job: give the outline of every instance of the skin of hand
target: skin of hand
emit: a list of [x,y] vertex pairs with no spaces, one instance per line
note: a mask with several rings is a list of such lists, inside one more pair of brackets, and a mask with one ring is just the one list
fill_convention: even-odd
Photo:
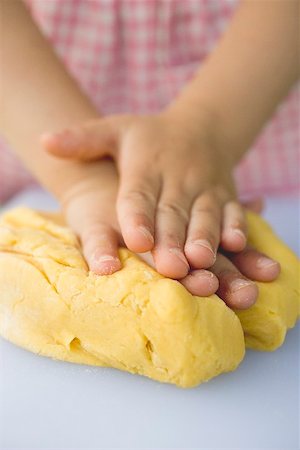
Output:
[[226,251],[242,251],[246,244],[246,222],[243,208],[236,200],[234,185],[231,175],[231,168],[215,146],[213,140],[213,125],[204,117],[202,127],[199,119],[196,127],[180,122],[166,114],[151,116],[113,116],[93,121],[82,126],[53,136],[43,136],[43,145],[54,155],[89,160],[96,160],[108,154],[115,157],[120,176],[120,185],[117,204],[118,217],[123,238],[127,247],[134,252],[143,252],[152,250],[156,268],[163,275],[176,279],[185,277],[191,268],[200,269],[211,267],[214,263],[220,242]]
[[[122,268],[118,256],[118,246],[124,245],[116,213],[116,203],[118,187],[118,176],[114,165],[111,161],[107,160],[93,165],[93,172],[66,191],[62,199],[62,208],[67,221],[80,238],[83,248],[84,255],[91,270],[96,273],[105,274],[110,274]],[[191,270],[186,276],[179,280],[193,295],[207,296],[216,292],[230,308],[244,309],[249,307],[256,301],[258,293],[256,284],[250,280],[272,281],[277,277],[280,271],[279,264],[251,248],[247,248],[240,253],[225,255],[218,253],[214,265],[208,270]],[[257,204],[252,204],[251,208],[257,211]]]

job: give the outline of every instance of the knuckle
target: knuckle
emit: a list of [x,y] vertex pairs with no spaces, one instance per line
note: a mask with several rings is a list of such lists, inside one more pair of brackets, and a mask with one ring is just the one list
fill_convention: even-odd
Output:
[[207,191],[200,192],[196,198],[194,202],[194,207],[196,207],[209,210],[212,209],[220,208],[223,204],[223,202],[214,190],[205,190]]
[[203,228],[201,229],[199,229],[195,234],[191,240],[194,241],[194,240],[203,239],[208,240],[213,246],[216,242],[217,238],[217,233],[214,233],[210,230]]
[[224,188],[224,186],[217,185],[217,187],[216,185],[211,193],[210,192],[211,198],[212,198],[219,203],[223,204],[221,205],[228,204],[230,201],[231,203],[232,195],[229,190]]
[[158,208],[159,212],[164,215],[173,215],[180,218],[184,221],[188,221],[189,215],[187,211],[184,207],[180,205],[175,202],[170,201],[166,201],[168,202],[161,203]]
[[94,239],[100,240],[104,240],[108,239],[109,231],[109,226],[102,223],[93,223],[95,224],[88,225],[82,230],[81,234],[81,238],[83,242],[87,243],[96,240]]
[[175,243],[175,247],[179,247],[180,245],[180,240],[178,236],[175,231],[166,231],[164,234],[164,239],[166,243],[174,245]]
[[233,199],[228,201],[226,202],[228,203],[226,203],[229,207],[234,208],[239,211],[243,211],[243,209],[241,205],[237,200]]
[[155,202],[155,196],[153,192],[140,189],[133,189],[121,195],[121,201],[130,202],[141,204],[145,204],[145,203],[149,204],[154,204]]
[[196,205],[193,209],[195,214],[203,214],[203,213],[211,215],[215,215],[216,213],[216,209],[214,207],[201,205]]
[[237,278],[240,278],[238,270],[234,270],[233,268],[223,266],[225,267],[221,267],[218,271],[218,277],[219,279],[222,283],[231,284],[232,281]]
[[205,206],[197,205],[194,207],[193,214],[198,216],[203,215],[209,216],[210,220],[213,220],[216,224],[220,222],[220,213],[218,209],[214,207],[210,206]]
[[246,212],[242,205],[237,201],[233,200],[235,201],[226,202],[226,204],[224,206],[225,212],[230,216],[234,218],[242,223],[246,221]]

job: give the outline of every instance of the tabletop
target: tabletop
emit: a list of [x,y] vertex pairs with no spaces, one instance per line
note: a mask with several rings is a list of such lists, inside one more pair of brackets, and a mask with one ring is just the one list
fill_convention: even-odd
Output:
[[[244,361],[235,372],[222,375],[193,389],[186,390],[108,368],[98,368],[61,362],[34,355],[0,339],[0,448],[4,450],[11,449],[148,449],[180,448],[185,449],[271,449],[291,450],[299,448],[299,326],[288,332],[284,345],[276,351],[270,353],[247,351]],[[274,198],[267,200],[267,206],[264,214],[284,240],[299,254],[299,199]],[[29,206],[53,208],[56,204],[42,192],[36,193],[28,192],[12,202],[8,207],[21,203]]]

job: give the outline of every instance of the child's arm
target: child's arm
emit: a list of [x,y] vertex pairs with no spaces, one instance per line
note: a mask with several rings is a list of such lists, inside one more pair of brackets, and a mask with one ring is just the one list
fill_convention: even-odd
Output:
[[100,157],[109,152],[108,143],[118,164],[121,180],[118,202],[118,215],[124,239],[128,247],[134,251],[145,251],[154,248],[155,262],[160,272],[171,277],[184,277],[188,270],[188,264],[197,268],[210,267],[213,263],[219,243],[228,251],[241,251],[246,243],[246,222],[242,207],[236,200],[231,170],[248,148],[263,125],[297,79],[299,71],[299,2],[292,0],[261,1],[251,0],[242,3],[223,38],[195,77],[172,104],[161,114],[154,116],[116,116],[88,123],[82,127],[67,130],[61,133],[45,136],[44,143],[50,152],[59,156],[86,160]]
[[244,0],[234,16],[229,28],[198,74],[169,108],[175,113],[196,123],[199,112],[205,109],[215,117],[216,137],[218,141],[218,147],[235,164],[247,150],[275,109],[298,79],[300,72],[300,0],[276,0],[272,1]]
[[54,129],[100,116],[84,94],[80,91],[76,83],[68,74],[48,43],[43,37],[33,22],[29,13],[21,1],[17,0],[0,1],[1,23],[1,39],[0,43],[1,57],[0,62],[1,66],[0,73],[1,78],[0,89],[1,98],[0,119],[0,128],[1,132],[38,180],[59,198],[68,187],[83,176],[82,165],[71,161],[60,161],[44,152],[39,142],[40,134],[50,127]]

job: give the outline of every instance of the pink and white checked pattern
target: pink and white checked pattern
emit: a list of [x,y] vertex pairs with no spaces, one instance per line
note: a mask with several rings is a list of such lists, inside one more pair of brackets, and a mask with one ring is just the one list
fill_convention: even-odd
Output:
[[[47,36],[68,69],[102,114],[127,112],[142,113],[155,113],[169,103],[191,77],[214,46],[231,18],[238,0],[27,0],[33,16],[43,32]],[[293,91],[277,112],[237,170],[237,181],[241,195],[252,195],[276,192],[296,191],[299,187],[299,134],[299,89]],[[0,200],[6,198],[31,179],[17,162],[3,142],[0,146],[0,175],[1,185]]]

